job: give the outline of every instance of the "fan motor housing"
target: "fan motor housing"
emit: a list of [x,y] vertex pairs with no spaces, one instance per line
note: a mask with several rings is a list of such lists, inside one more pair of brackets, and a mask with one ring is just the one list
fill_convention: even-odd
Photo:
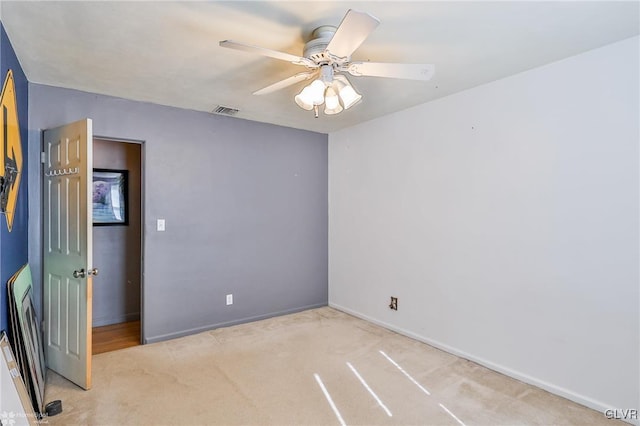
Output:
[[327,26],[320,26],[311,33],[312,39],[304,45],[303,56],[313,61],[318,64],[327,63],[331,63],[331,58],[326,53],[326,49],[337,29],[335,26],[325,25]]

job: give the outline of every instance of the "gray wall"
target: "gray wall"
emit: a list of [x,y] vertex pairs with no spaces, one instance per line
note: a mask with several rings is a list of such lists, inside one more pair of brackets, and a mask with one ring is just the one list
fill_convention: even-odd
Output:
[[[327,305],[327,135],[168,107],[131,101],[61,88],[29,84],[30,159],[37,159],[40,131],[87,117],[92,118],[94,134],[105,137],[144,141],[143,170],[144,241],[143,280],[143,336],[148,343],[224,325]],[[41,277],[41,223],[39,208],[31,210],[30,235],[34,243],[30,248],[31,261],[37,269],[35,275]],[[30,169],[30,181],[33,199],[41,199],[41,186],[38,169]],[[158,218],[166,219],[166,232],[157,232],[154,227]],[[234,305],[225,306],[225,294],[234,294]]]
[[93,168],[119,169],[128,171],[128,225],[108,226],[93,226],[93,262],[100,270],[99,275],[93,279],[93,327],[140,319],[141,286],[141,144],[94,139],[93,148]]

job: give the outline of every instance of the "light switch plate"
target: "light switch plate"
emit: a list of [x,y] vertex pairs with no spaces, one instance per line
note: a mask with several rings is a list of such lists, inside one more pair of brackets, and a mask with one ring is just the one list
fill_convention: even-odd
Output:
[[157,222],[157,231],[165,231],[165,220],[163,219],[158,219]]

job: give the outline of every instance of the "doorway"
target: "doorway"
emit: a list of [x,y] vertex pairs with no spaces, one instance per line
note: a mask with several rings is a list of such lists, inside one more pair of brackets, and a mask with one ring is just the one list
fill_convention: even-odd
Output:
[[[141,343],[142,265],[142,143],[136,142],[93,137],[93,169],[110,170],[123,172],[126,177],[125,198],[127,219],[125,223],[93,224],[93,264],[99,265],[100,271],[93,281],[93,312],[92,353],[96,354],[138,345]],[[99,185],[98,178],[94,177],[94,186]]]

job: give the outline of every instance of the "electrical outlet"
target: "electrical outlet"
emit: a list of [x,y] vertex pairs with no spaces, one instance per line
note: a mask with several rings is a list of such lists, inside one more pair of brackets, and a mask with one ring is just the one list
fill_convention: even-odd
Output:
[[398,298],[396,297],[391,296],[390,305],[389,303],[389,308],[393,310],[398,310]]
[[230,294],[226,295],[226,305],[232,305],[233,303],[233,294]]

